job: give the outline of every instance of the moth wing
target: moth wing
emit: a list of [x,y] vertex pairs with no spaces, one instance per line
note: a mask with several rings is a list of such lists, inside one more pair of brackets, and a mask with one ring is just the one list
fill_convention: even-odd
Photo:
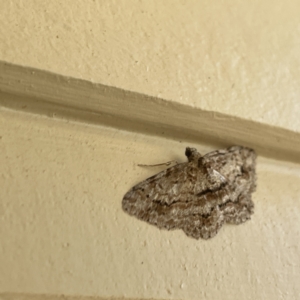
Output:
[[146,205],[147,202],[154,202],[163,205],[170,205],[174,202],[182,201],[187,202],[195,200],[195,187],[197,180],[199,177],[200,170],[192,164],[187,162],[188,163],[182,163],[169,168],[149,178],[135,186],[125,194],[122,203],[124,209],[128,206],[132,207],[134,205],[140,204]]

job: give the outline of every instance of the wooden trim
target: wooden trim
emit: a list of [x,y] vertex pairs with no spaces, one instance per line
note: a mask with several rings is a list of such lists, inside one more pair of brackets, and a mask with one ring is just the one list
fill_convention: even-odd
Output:
[[212,111],[208,111],[154,97],[149,96],[79,79],[67,77],[41,70],[0,62],[0,105],[8,108],[46,115],[50,117],[68,118],[72,120],[111,126],[126,130],[142,132],[146,134],[153,134],[179,140],[190,141],[197,143],[215,144],[222,147],[235,144],[247,146],[256,149],[259,154],[275,158],[300,162],[300,134],[286,129],[235,117]]

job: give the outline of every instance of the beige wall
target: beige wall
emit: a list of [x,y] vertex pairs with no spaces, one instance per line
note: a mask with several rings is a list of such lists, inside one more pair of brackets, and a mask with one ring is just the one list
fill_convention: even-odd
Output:
[[[61,295],[76,297],[159,299],[296,299],[299,295],[300,201],[300,147],[300,123],[299,12],[299,1],[227,1],[223,2],[199,1],[28,1],[0,2],[1,17],[0,24],[0,186],[0,299],[57,298]],[[258,188],[254,196],[256,208],[251,221],[239,226],[225,226],[216,238],[208,241],[196,241],[187,237],[180,231],[163,231],[125,215],[121,209],[122,196],[131,186],[160,170],[138,168],[137,163],[154,163],[174,159],[184,161],[184,148],[188,145],[197,147],[202,153],[234,143],[246,144],[258,150]],[[266,157],[280,153],[281,161]]]
[[0,1],[0,9],[2,16],[0,26],[1,45],[0,50],[0,60],[51,71],[60,74],[83,79],[150,95],[202,108],[245,118],[294,130],[300,130],[299,119],[294,111],[299,108],[300,87],[299,83],[300,69],[299,16],[300,2],[296,0],[288,1],[255,0],[246,2],[237,0],[219,1],[176,1],[172,0],[156,1],[113,1],[109,0],[97,1],[82,1],[74,0],[62,1],[28,0],[26,1]]
[[[299,280],[299,225],[299,184],[300,180],[299,165],[275,162],[262,157],[258,158],[258,188],[254,196],[256,208],[251,221],[239,226],[225,226],[216,237],[208,241],[190,239],[181,231],[162,231],[127,215],[121,210],[121,200],[125,192],[134,184],[161,170],[136,167],[138,163],[152,163],[174,159],[184,162],[184,143],[102,127],[95,127],[2,110],[0,122],[1,177],[1,224],[0,228],[1,244],[1,291],[25,294],[67,295],[108,297],[125,296],[129,298],[181,299],[294,299],[300,293]],[[191,144],[204,153],[213,149],[202,145]]]

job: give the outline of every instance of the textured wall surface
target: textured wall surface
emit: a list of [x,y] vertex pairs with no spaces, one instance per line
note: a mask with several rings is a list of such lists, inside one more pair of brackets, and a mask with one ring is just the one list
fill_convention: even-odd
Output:
[[202,0],[186,1],[169,0],[161,1],[113,1],[109,0],[97,1],[79,1],[75,0],[59,1],[24,0],[22,1],[0,1],[0,10],[3,16],[0,20],[0,60],[51,71],[57,73],[134,91],[209,110],[216,111],[294,130],[300,131],[300,121],[295,111],[300,110],[300,49],[299,36],[300,20],[299,16],[300,2],[296,0],[288,1],[255,0],[251,1],[228,0],[223,2]]
[[[21,0],[17,1],[0,1],[0,188],[0,300],[61,299],[61,295],[68,295],[67,299],[118,299],[122,297],[134,299],[295,299],[299,296],[300,229],[300,177],[299,164],[258,156],[258,188],[254,195],[255,213],[250,221],[240,226],[224,226],[218,236],[209,241],[193,240],[180,231],[162,231],[125,214],[121,208],[122,196],[135,184],[161,170],[137,167],[138,163],[151,164],[175,159],[183,162],[185,146],[195,146],[203,154],[216,148],[210,144],[186,141],[185,130],[205,127],[206,133],[221,139],[223,134],[227,136],[227,143],[241,140],[241,136],[258,150],[264,148],[281,149],[281,157],[288,159],[293,150],[297,155],[300,129],[300,80],[299,1],[218,1],[87,1],[67,0],[63,1]],[[110,124],[122,114],[138,124],[129,131],[98,125],[105,119]],[[171,129],[176,122],[178,136],[163,138],[160,120]],[[77,122],[66,114],[57,114],[59,104],[70,116],[82,108],[85,122]],[[158,127],[150,133],[151,121]],[[148,123],[141,123],[148,114]],[[160,136],[153,135],[156,129]]]
[[[262,158],[258,158],[258,189],[254,195],[255,213],[250,221],[240,226],[224,226],[217,236],[208,241],[190,239],[181,231],[164,231],[127,215],[121,209],[121,198],[131,186],[163,168],[139,168],[138,163],[155,163],[172,159],[185,162],[184,151],[186,145],[177,141],[173,141],[105,128],[84,125],[2,110],[0,116],[0,178],[1,182],[0,197],[0,235],[1,239],[0,256],[0,291],[23,294],[66,295],[110,297],[120,297],[153,299],[295,299],[300,292],[299,280],[300,250],[300,215],[299,165],[280,163]],[[199,145],[190,145],[205,153],[213,149]],[[19,299],[12,296],[8,299]]]

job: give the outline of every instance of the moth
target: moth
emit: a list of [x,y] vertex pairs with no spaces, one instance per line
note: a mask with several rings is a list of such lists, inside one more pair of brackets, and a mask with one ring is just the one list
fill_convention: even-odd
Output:
[[182,229],[186,235],[196,239],[202,238],[207,239],[214,237],[225,223],[240,224],[248,220],[254,211],[254,204],[251,197],[256,187],[256,175],[255,170],[256,154],[253,149],[240,146],[234,146],[226,149],[213,151],[203,156],[194,148],[186,147],[185,154],[189,161],[172,166],[132,187],[126,194],[122,201],[122,209],[129,214],[160,228],[169,230]]

